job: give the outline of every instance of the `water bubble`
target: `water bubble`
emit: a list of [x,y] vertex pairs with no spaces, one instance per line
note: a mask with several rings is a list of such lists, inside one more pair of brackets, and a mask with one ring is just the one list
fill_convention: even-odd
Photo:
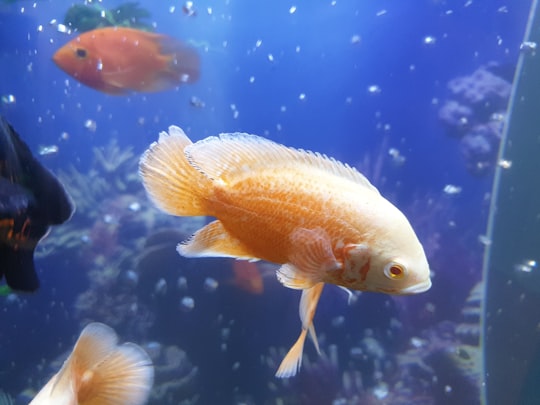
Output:
[[362,360],[364,358],[364,354],[361,347],[352,347],[349,353],[351,358],[358,360]]
[[51,145],[47,146],[40,146],[39,149],[39,155],[44,156],[49,155],[53,155],[58,153],[59,149],[57,145]]
[[7,295],[5,301],[8,304],[13,304],[20,303],[20,298],[16,295],[18,294],[11,293]]
[[1,98],[3,104],[14,104],[16,103],[16,99],[14,95],[10,94],[6,94],[8,95],[3,95]]
[[204,287],[205,291],[209,292],[213,292],[217,289],[219,285],[218,281],[213,278],[212,278],[209,277],[204,280]]
[[479,235],[478,238],[479,242],[483,245],[486,246],[490,246],[492,242],[490,238],[486,235]]
[[390,148],[388,152],[389,156],[391,156],[393,162],[399,166],[403,165],[405,163],[406,159],[400,152],[398,149],[394,148]]
[[361,38],[360,35],[356,34],[354,36],[353,34],[350,40],[351,44],[359,44],[361,42]]
[[373,388],[373,394],[377,399],[381,400],[388,396],[389,392],[389,389],[387,384],[382,382]]
[[333,327],[340,327],[344,325],[345,321],[345,317],[343,316],[337,316],[332,319],[331,323]]
[[65,25],[63,24],[58,24],[57,27],[57,31],[61,33],[68,34],[72,33],[71,32],[71,29]]
[[530,273],[536,269],[538,265],[536,260],[525,259],[520,263],[519,263],[514,266],[515,270],[521,272]]
[[294,14],[296,12],[297,8],[294,4],[293,7],[292,5],[289,9],[289,13],[291,14]]
[[416,348],[420,348],[426,345],[426,341],[417,337],[413,337],[410,339],[410,343],[412,347]]
[[153,341],[147,342],[144,346],[145,351],[147,352],[151,359],[156,360],[159,356],[161,352],[162,346],[159,342]]
[[367,91],[372,94],[377,94],[381,93],[381,88],[377,85],[369,85]]
[[423,43],[426,45],[434,45],[436,42],[436,38],[433,36],[428,36],[430,35],[423,37]]
[[138,283],[139,278],[138,273],[132,270],[129,270],[125,272],[125,279],[128,283],[128,284],[132,286],[136,286]]
[[105,214],[103,217],[103,219],[104,223],[109,224],[115,224],[118,222],[116,218],[113,215],[109,214]]
[[90,131],[93,132],[95,132],[97,128],[97,122],[91,119],[87,119],[84,123],[84,127]]
[[490,119],[491,121],[500,122],[504,122],[505,120],[505,114],[498,112],[491,114]]
[[444,192],[445,193],[449,195],[455,195],[461,193],[462,189],[462,187],[450,184],[446,184],[443,190]]
[[190,105],[197,108],[204,108],[205,106],[205,102],[199,98],[195,96],[192,96],[190,99]]
[[165,279],[164,278],[160,278],[156,283],[154,287],[154,293],[158,295],[163,295],[166,293],[167,289],[167,283]]
[[138,202],[133,202],[128,205],[128,208],[130,211],[137,212],[141,209],[141,204]]
[[194,5],[192,1],[186,1],[182,7],[182,11],[185,12],[183,13],[189,17],[197,15],[196,14],[196,10],[194,9]]
[[531,53],[535,51],[537,47],[537,43],[532,41],[525,41],[521,43],[520,47],[520,51],[524,52],[525,53]]
[[187,283],[187,279],[184,277],[182,276],[178,278],[177,283],[177,288],[182,291],[183,291],[187,290],[188,286]]
[[221,336],[222,340],[228,340],[230,336],[231,330],[230,328],[225,328],[221,329]]
[[183,297],[180,302],[180,309],[186,312],[188,312],[194,309],[195,303],[194,299],[192,297],[186,296],[187,297]]

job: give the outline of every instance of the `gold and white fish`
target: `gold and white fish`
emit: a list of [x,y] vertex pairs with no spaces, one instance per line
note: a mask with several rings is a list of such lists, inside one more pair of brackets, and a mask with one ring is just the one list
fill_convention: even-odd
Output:
[[276,377],[288,377],[295,375],[301,364],[304,341],[308,332],[319,352],[313,319],[324,284],[329,283],[356,290],[381,292],[391,294],[411,294],[426,291],[431,287],[429,266],[424,251],[407,218],[354,168],[321,154],[287,147],[257,136],[245,134],[223,134],[193,143],[179,127],[171,126],[168,133],[162,132],[159,138],[142,156],[139,169],[147,192],[157,206],[170,214],[181,216],[210,216],[218,218],[194,234],[192,238],[178,246],[179,253],[187,257],[224,256],[250,260],[262,259],[282,265],[277,272],[278,279],[287,287],[303,290],[300,304],[301,334],[280,365]]
[[154,371],[151,360],[143,349],[132,343],[125,343],[119,346],[117,336],[111,328],[101,323],[92,323],[84,328],[72,352],[58,373],[53,376],[30,403],[30,405],[142,405],[147,401],[153,382]]

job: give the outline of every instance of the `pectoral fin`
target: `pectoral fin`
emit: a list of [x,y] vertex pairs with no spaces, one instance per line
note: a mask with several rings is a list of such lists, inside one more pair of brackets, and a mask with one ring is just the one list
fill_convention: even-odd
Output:
[[324,281],[325,273],[341,268],[341,264],[339,263],[334,255],[330,238],[323,228],[318,227],[314,229],[298,228],[291,234],[290,239],[292,247],[292,252],[289,258],[290,262],[282,266],[277,273],[278,280],[287,287],[295,289],[308,289],[320,282]]

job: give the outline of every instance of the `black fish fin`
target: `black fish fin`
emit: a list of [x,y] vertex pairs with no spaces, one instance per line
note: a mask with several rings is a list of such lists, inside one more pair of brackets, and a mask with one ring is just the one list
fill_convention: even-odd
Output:
[[39,218],[49,225],[58,225],[69,219],[73,213],[75,207],[70,197],[59,180],[35,158],[27,145],[6,119],[0,116],[0,162],[4,163],[0,167],[0,177],[6,178],[24,188],[34,197],[32,215]]
[[33,260],[34,249],[15,249],[9,246],[0,246],[0,267],[5,277],[7,285],[14,290],[29,292],[33,292],[39,288],[39,280],[36,273]]

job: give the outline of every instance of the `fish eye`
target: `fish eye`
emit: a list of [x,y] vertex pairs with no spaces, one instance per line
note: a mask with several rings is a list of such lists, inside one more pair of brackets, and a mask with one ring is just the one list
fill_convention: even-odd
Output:
[[397,280],[403,278],[405,274],[405,267],[402,265],[398,263],[394,262],[391,262],[386,265],[384,269],[384,273],[389,279],[393,280]]
[[87,55],[87,51],[85,49],[81,48],[77,48],[75,51],[76,56],[79,58],[84,59]]

